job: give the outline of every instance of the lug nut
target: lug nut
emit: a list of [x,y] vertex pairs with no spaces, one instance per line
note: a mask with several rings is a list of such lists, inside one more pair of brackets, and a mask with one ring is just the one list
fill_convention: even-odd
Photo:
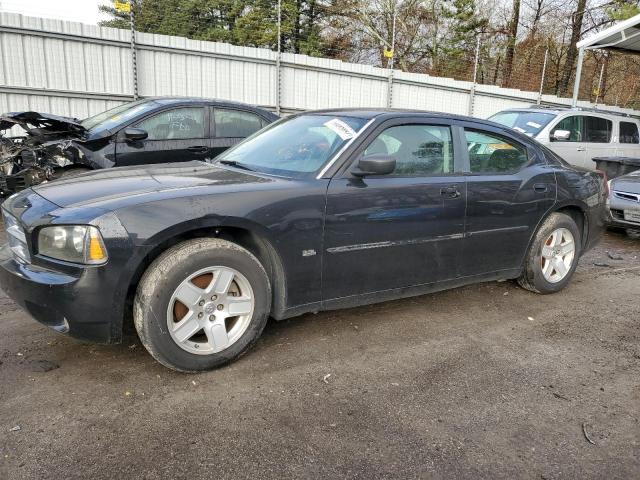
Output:
[[211,300],[215,301],[217,299],[217,295],[213,295],[211,298]]
[[198,316],[198,318],[202,318],[203,317],[203,313],[199,313]]
[[222,310],[224,309],[224,305],[222,304],[218,304],[217,307],[218,310]]
[[205,302],[203,301],[205,300],[201,300],[199,303],[199,306],[203,306]]
[[215,316],[214,315],[210,315],[209,318],[210,321],[214,321],[215,320]]

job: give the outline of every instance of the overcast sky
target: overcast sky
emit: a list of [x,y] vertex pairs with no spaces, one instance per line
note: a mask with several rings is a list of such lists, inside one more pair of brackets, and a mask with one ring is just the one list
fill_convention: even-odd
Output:
[[99,20],[105,19],[105,15],[98,12],[98,6],[102,4],[108,4],[111,0],[0,0],[0,11],[4,11],[33,16],[53,18],[76,21],[91,24],[97,24]]

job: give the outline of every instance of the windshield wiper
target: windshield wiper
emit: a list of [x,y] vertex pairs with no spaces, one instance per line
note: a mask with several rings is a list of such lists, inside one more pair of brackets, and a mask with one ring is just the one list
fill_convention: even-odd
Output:
[[240,163],[234,160],[218,160],[217,163],[234,167],[242,169],[249,171],[254,171],[254,170],[242,163]]

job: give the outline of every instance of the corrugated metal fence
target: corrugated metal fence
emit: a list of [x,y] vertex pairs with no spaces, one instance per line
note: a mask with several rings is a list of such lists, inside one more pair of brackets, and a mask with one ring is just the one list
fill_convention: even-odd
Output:
[[[0,12],[0,111],[38,110],[81,118],[97,113],[132,98],[133,86],[129,31]],[[276,53],[269,50],[137,32],[138,84],[140,96],[191,96],[220,98],[255,104],[275,109],[277,83]],[[387,107],[389,71],[371,66],[285,53],[281,56],[280,99],[282,112],[333,107]],[[536,93],[483,85],[432,76],[394,71],[391,103],[392,107],[424,109],[485,117],[505,108],[532,105],[538,98]],[[541,101],[546,104],[570,105],[570,99],[544,95]],[[634,114],[638,112],[600,105],[600,107]]]

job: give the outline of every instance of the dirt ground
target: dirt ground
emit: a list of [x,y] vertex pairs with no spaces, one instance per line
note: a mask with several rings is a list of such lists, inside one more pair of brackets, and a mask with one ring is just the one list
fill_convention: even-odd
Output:
[[596,478],[619,479],[640,478],[640,241],[610,232],[602,244],[584,257],[572,284],[560,294],[539,297],[508,282],[483,284],[412,299],[270,323],[256,348],[235,364],[213,372],[188,376],[167,371],[153,360],[134,337],[117,346],[92,346],[61,336],[34,322],[0,292],[0,479],[137,478],[479,478]]

